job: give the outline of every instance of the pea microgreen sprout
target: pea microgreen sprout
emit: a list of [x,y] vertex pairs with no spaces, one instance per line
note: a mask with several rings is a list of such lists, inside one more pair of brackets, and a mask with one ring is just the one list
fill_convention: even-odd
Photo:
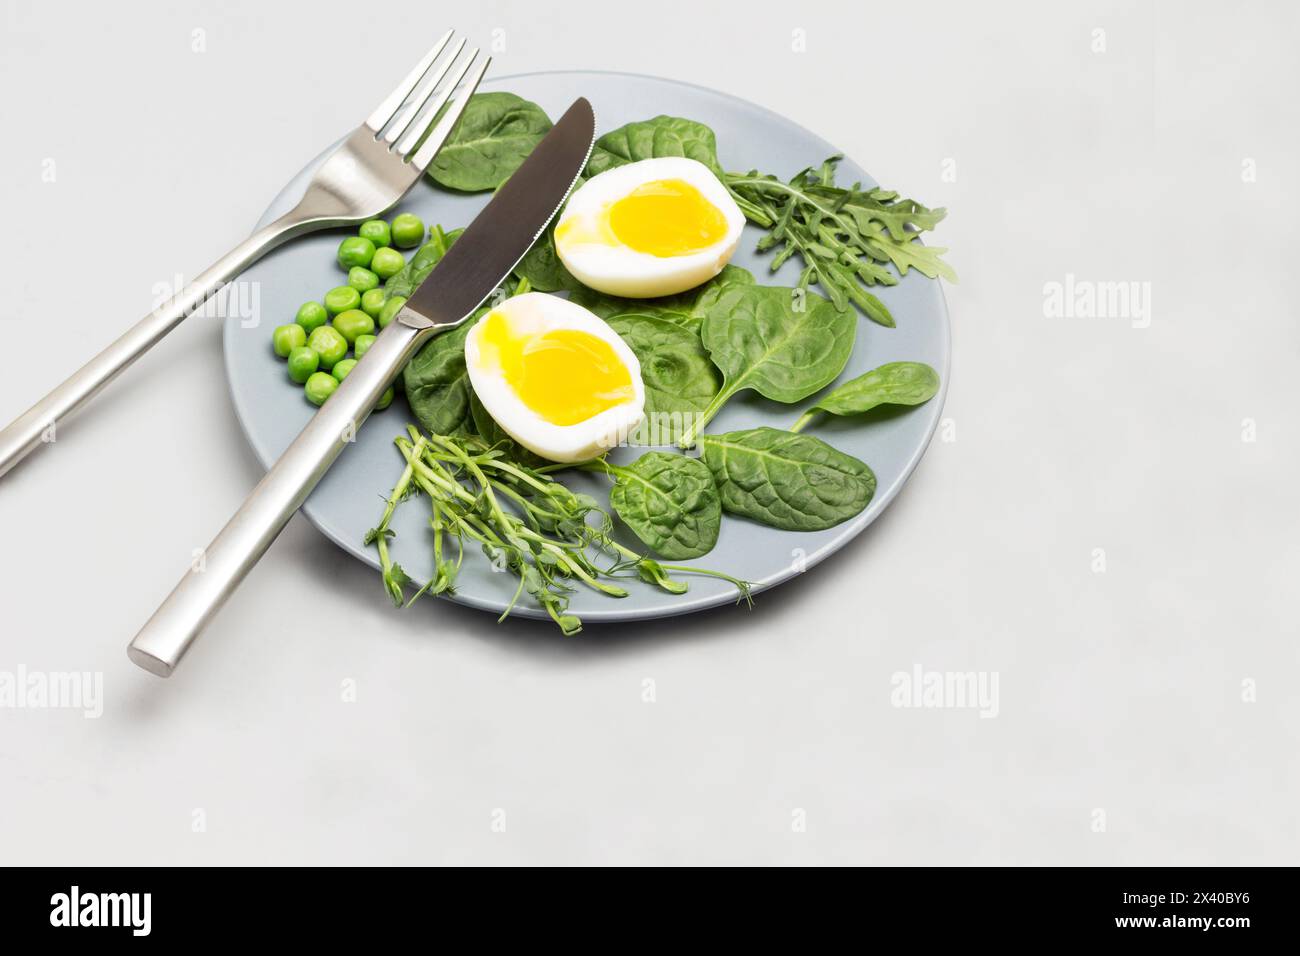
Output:
[[[367,533],[363,542],[368,545],[375,544],[379,555],[382,578],[385,588],[399,607],[404,601],[403,588],[411,581],[404,571],[390,560],[387,545],[387,540],[394,535],[389,526],[398,504],[418,491],[412,482],[414,467],[413,462],[409,460],[387,502],[379,524]],[[415,450],[417,459],[422,452],[424,440],[420,438]]]
[[[736,585],[744,601],[749,599],[749,584],[731,576],[705,569],[660,563],[623,546],[612,537],[613,520],[590,496],[574,492],[542,471],[509,460],[502,450],[474,437],[427,435],[408,425],[408,434],[394,440],[407,465],[387,501],[380,523],[365,539],[378,548],[384,587],[396,603],[410,603],[422,595],[451,591],[463,557],[464,541],[476,542],[494,566],[519,578],[503,619],[526,593],[569,635],[582,627],[580,618],[568,612],[570,595],[578,584],[618,599],[629,594],[615,579],[633,575],[672,594],[684,593],[689,585],[671,577],[672,572],[715,576]],[[418,490],[430,500],[435,571],[432,579],[407,602],[404,595],[409,578],[388,556],[392,514],[398,504]],[[598,566],[592,553],[612,555],[617,561],[610,569]],[[455,540],[457,559],[447,559],[449,537]]]

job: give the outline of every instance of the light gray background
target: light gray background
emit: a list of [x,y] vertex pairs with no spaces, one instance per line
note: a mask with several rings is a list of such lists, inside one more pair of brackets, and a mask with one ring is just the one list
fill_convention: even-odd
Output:
[[[0,710],[0,861],[18,863],[1295,863],[1298,843],[1296,653],[1297,308],[1291,290],[1298,153],[1294,8],[1278,4],[786,4],[559,5],[383,3],[384,22],[350,3],[300,3],[5,4],[0,43],[0,187],[3,191],[0,420],[8,421],[150,306],[155,284],[198,271],[241,236],[291,174],[362,114],[445,25],[503,44],[494,72],[591,67],[666,75],[727,91],[784,113],[842,147],[883,182],[953,211],[939,234],[963,280],[948,291],[955,341],[947,441],[937,440],[901,498],[858,542],[805,577],[765,595],[757,608],[560,637],[550,629],[445,605],[399,615],[386,605],[373,575],[297,518],[175,678],[163,683],[128,664],[123,645],[260,476],[225,395],[217,321],[183,326],[35,459],[0,481],[0,669],[103,671],[106,702],[99,721],[62,710]],[[1000,715],[892,707],[891,675],[915,667],[998,673]],[[1044,317],[1044,283],[1078,280],[1151,282],[1152,321]],[[206,30],[206,53],[192,52],[192,30]],[[341,702],[342,681],[356,681],[357,702]]]

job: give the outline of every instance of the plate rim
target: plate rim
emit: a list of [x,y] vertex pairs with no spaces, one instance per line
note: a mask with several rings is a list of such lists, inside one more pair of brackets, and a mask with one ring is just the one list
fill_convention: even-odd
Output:
[[[802,571],[789,566],[751,583],[751,593],[757,595],[809,571],[846,547],[885,512],[910,480],[933,441],[946,403],[952,356],[951,318],[941,280],[925,279],[934,284],[943,318],[941,332],[943,363],[939,392],[926,405],[933,410],[924,437],[903,466],[896,484],[879,499],[874,498],[860,515],[838,526],[840,533],[804,557]],[[688,81],[624,71],[584,69],[527,71],[485,79],[484,85],[537,76],[616,76],[689,88],[739,104],[797,129],[822,146],[826,155],[846,155],[830,142],[780,113],[738,96]],[[662,608],[583,610],[583,625],[653,620],[700,612],[742,601],[727,594],[691,597],[688,592],[682,599]],[[275,463],[264,458],[251,433],[237,396],[230,365],[233,352],[228,340],[233,333],[232,322],[225,321],[222,336],[223,366],[232,407],[245,441],[265,472]],[[299,510],[315,529],[345,552],[377,571],[380,567],[377,557],[368,549],[361,549],[335,532],[315,514],[310,495]],[[287,195],[301,188],[304,174],[316,167],[337,143],[331,143],[296,172],[266,207],[254,228],[259,228],[272,219],[272,212]],[[501,614],[509,603],[457,593],[438,597],[474,609]],[[509,616],[550,621],[544,609],[516,604]],[[870,322],[859,314],[859,322]]]

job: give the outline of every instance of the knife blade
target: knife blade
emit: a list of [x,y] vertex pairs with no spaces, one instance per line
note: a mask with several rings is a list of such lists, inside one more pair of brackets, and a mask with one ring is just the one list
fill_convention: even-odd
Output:
[[472,313],[506,278],[539,237],[560,208],[586,165],[595,141],[595,117],[590,103],[583,97],[575,101],[524,162],[505,183],[413,293],[397,315],[397,320],[415,329],[440,328],[455,325]]
[[428,338],[463,321],[501,284],[548,225],[585,166],[594,142],[595,122],[590,103],[579,98],[483,209],[350,372],[250,495],[204,553],[203,572],[186,575],[132,641],[127,651],[132,661],[157,676],[169,676],[208,623],[258,561],[346,446],[407,362]]

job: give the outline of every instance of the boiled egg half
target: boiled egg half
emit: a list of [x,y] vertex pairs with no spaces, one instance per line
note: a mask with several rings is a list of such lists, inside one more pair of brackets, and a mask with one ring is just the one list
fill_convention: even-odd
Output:
[[556,462],[574,462],[596,457],[623,442],[643,417],[645,397],[639,363],[634,353],[604,320],[577,304],[544,293],[528,293],[505,300],[480,319],[468,333],[465,345],[466,366],[473,389],[486,410],[515,441],[538,455]]
[[720,181],[706,165],[688,158],[666,157],[638,161],[610,169],[588,180],[572,195],[554,230],[556,250],[565,267],[583,284],[610,295],[645,298],[675,294],[694,287],[716,276],[733,256],[743,229],[745,217]]

